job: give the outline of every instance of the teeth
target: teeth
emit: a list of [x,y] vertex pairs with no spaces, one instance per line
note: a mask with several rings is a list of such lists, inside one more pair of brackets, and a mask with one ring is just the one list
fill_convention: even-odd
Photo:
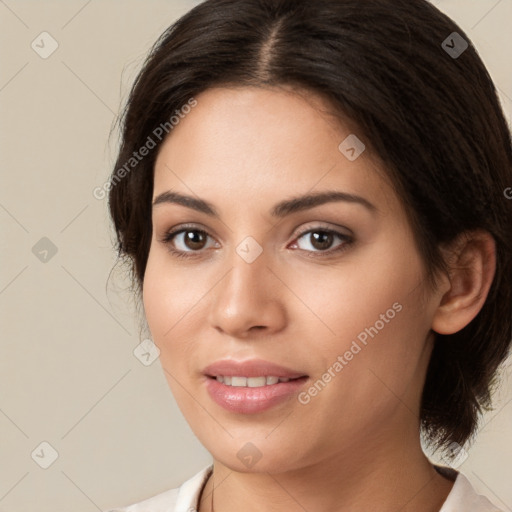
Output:
[[247,378],[247,386],[250,387],[258,387],[265,386],[266,384],[266,377],[262,376],[263,377],[255,377]]
[[260,376],[256,377],[234,376],[215,376],[217,381],[226,385],[234,387],[262,387],[268,385],[273,385],[279,382],[286,382],[290,381],[290,378],[280,378],[276,376]]
[[246,387],[247,385],[247,381],[248,379],[246,377],[232,376],[231,381],[231,386],[236,387]]

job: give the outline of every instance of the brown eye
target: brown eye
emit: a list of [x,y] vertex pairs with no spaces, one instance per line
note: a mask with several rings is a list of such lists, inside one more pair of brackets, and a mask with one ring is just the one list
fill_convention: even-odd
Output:
[[353,243],[353,239],[351,236],[343,234],[333,230],[316,228],[317,229],[311,229],[300,234],[294,243],[295,246],[302,250],[313,254],[317,253],[326,255],[343,250]]
[[333,237],[332,233],[319,231],[315,232],[310,232],[310,237],[311,245],[315,248],[319,250],[325,250],[329,249],[333,242],[334,237]]
[[184,239],[183,241],[186,247],[193,250],[199,250],[205,247],[207,237],[205,233],[200,231],[194,230],[183,231],[184,235]]
[[204,249],[212,246],[213,239],[205,231],[194,228],[182,228],[182,229],[167,233],[163,239],[162,242],[168,246],[170,251],[177,254],[198,253]]

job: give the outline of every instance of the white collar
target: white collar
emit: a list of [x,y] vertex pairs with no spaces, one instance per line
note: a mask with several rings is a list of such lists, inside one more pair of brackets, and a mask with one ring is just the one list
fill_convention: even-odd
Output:
[[477,493],[470,482],[462,473],[458,472],[456,479],[451,491],[448,496],[439,512],[460,512],[461,510],[475,512],[503,512],[495,506],[484,496]]

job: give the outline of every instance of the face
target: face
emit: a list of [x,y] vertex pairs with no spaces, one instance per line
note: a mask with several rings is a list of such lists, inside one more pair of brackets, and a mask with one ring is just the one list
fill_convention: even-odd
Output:
[[284,89],[217,88],[197,96],[197,106],[176,126],[161,148],[155,165],[153,235],[143,286],[144,309],[153,340],[159,348],[162,367],[179,407],[196,435],[217,461],[239,471],[287,471],[339,457],[356,456],[369,448],[382,446],[389,438],[417,428],[417,410],[431,348],[431,322],[435,307],[427,292],[424,271],[405,212],[377,161],[365,150],[359,155],[339,145],[352,133],[364,142],[365,136],[331,117],[321,98]]

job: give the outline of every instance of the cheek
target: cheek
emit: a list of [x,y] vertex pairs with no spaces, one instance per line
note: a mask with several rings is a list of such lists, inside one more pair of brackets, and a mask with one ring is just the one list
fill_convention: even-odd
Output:
[[169,283],[169,279],[164,267],[155,255],[152,249],[149,255],[144,278],[143,289],[143,302],[146,319],[155,343],[162,349],[160,345],[163,333],[168,329],[172,327],[172,321],[173,309],[168,307],[172,296],[170,292],[173,283]]
[[411,324],[418,321],[418,311],[421,307],[418,296],[422,286],[423,275],[421,263],[412,248],[398,247],[388,242],[375,242],[370,250],[361,250],[353,255],[347,255],[340,265],[290,273],[284,279],[293,284],[293,291],[307,307],[301,307],[304,313],[298,321],[310,326],[310,332],[316,325],[319,334],[317,343],[322,344],[324,354],[347,349],[351,342],[361,333],[360,339],[364,342],[365,337],[371,339],[368,330],[381,337],[386,333],[393,334],[394,339]]
[[[352,408],[364,407],[376,397],[384,398],[391,390],[399,395],[405,392],[408,385],[414,378],[422,356],[422,351],[428,331],[428,318],[422,303],[423,271],[420,259],[412,249],[382,244],[378,253],[359,254],[357,265],[353,265],[347,260],[346,266],[325,276],[305,274],[297,283],[297,293],[315,314],[305,314],[303,322],[310,325],[309,332],[313,332],[313,326],[317,326],[319,335],[314,340],[315,358],[311,361],[315,369],[315,377],[328,382],[329,392],[324,394],[325,402],[350,403]],[[336,378],[329,376],[328,369]]]
[[201,268],[199,263],[187,264],[173,261],[165,249],[152,247],[149,256],[144,277],[143,300],[146,319],[154,342],[160,351],[160,363],[171,390],[180,408],[186,417],[197,413],[195,400],[191,400],[190,392],[200,384],[198,371],[210,360],[205,354],[208,350],[208,317],[208,305],[215,287],[219,280],[219,272]]
[[194,334],[194,329],[201,325],[200,321],[193,318],[197,313],[197,305],[202,293],[194,287],[193,279],[184,279],[183,272],[175,271],[170,271],[168,262],[163,261],[165,257],[150,254],[144,279],[143,300],[146,319],[150,330],[152,339],[160,351],[159,361],[170,389],[185,417],[192,418],[198,413],[194,402],[185,390],[189,388],[188,380],[191,376],[193,369],[188,367],[195,360],[193,351],[200,336]]
[[191,320],[197,313],[196,308],[204,292],[204,285],[197,276],[199,274],[170,268],[167,255],[162,251],[150,251],[144,279],[143,294],[143,301],[145,314],[154,342],[160,350],[162,362],[166,362],[171,351],[179,349],[180,343],[176,343],[177,340],[181,342],[187,334],[183,330],[186,325],[190,331]]
[[[333,428],[348,431],[357,424],[359,428],[372,429],[375,424],[387,422],[393,411],[400,410],[406,403],[409,410],[414,410],[417,397],[416,392],[421,390],[425,358],[424,345],[428,329],[426,325],[422,325],[419,296],[410,293],[406,300],[392,301],[397,295],[392,294],[379,300],[367,298],[363,315],[352,321],[350,316],[346,316],[346,334],[341,335],[322,350],[329,355],[328,360],[317,376],[323,381],[330,380],[317,403],[319,409],[328,410],[337,408],[338,412],[350,411],[351,417],[340,414],[333,417]],[[326,372],[330,368],[335,377],[331,378]],[[338,324],[340,331],[343,327],[341,319]]]

